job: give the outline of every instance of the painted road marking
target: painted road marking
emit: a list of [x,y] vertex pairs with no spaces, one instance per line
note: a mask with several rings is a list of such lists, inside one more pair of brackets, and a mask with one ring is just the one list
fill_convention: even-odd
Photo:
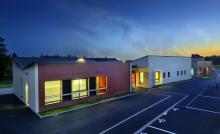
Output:
[[190,95],[186,95],[186,96],[177,102],[166,110],[156,117],[151,121],[135,132],[134,134],[139,134],[148,127],[162,116],[163,116],[163,114],[168,112],[169,111],[182,101],[188,97]]
[[163,129],[157,127],[151,126],[148,127],[151,128],[162,131],[163,132],[165,132],[171,134],[176,134],[176,133]]
[[200,111],[212,113],[220,115],[220,112],[217,112],[203,109],[192,107],[186,107],[186,108]]
[[203,97],[213,99],[219,99],[220,101],[220,97],[216,97],[203,95],[200,95],[200,97]]
[[165,94],[176,95],[185,96],[189,94],[184,94],[171,92],[162,91],[148,90],[145,92],[152,92]]
[[146,108],[142,110],[127,118],[112,126],[105,130],[99,133],[102,134],[103,134],[118,126],[122,124],[132,118],[138,115],[151,108],[166,100],[170,98],[172,96],[167,96],[167,97],[161,100]]
[[186,105],[186,107],[192,104],[192,102],[196,100],[206,89],[207,88],[204,89],[194,98]]
[[145,91],[146,93],[158,95],[165,96],[171,96],[163,93],[151,92]]

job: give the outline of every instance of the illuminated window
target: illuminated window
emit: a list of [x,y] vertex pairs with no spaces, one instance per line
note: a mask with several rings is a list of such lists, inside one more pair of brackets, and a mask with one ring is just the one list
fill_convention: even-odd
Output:
[[144,80],[144,72],[140,72],[139,75],[139,83],[142,84],[143,84]]
[[136,74],[133,70],[132,75],[132,86],[136,86]]
[[25,101],[27,106],[29,106],[29,84],[27,80],[25,83]]
[[194,75],[194,70],[195,69],[191,68],[191,75]]
[[97,79],[98,83],[98,89],[97,93],[100,94],[102,94],[106,92],[107,78],[106,76],[99,76],[97,77],[98,81]]
[[83,98],[88,96],[87,85],[87,79],[75,79],[77,80],[72,80],[72,99],[76,99]]
[[45,84],[45,104],[48,105],[46,104],[51,104],[61,102],[61,95],[62,97],[61,89],[62,85],[61,87],[61,81],[59,80],[55,81],[46,81]]
[[161,72],[157,71],[155,73],[155,83],[158,84],[160,83],[160,73]]

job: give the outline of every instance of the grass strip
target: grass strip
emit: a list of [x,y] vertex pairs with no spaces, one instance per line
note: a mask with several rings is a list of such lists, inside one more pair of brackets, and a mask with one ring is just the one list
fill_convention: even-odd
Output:
[[47,116],[49,115],[61,113],[67,111],[67,110],[76,109],[82,108],[90,105],[96,103],[100,103],[110,101],[118,98],[119,97],[127,95],[129,96],[134,94],[132,93],[123,93],[125,94],[116,95],[111,97],[99,99],[88,100],[88,101],[77,104],[70,105],[62,107],[49,110],[38,113],[42,116]]

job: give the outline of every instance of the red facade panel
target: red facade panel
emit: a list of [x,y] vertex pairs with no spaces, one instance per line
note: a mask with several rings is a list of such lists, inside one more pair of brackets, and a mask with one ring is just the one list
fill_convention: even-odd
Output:
[[[39,76],[39,103],[40,111],[42,111],[67,105],[72,104],[74,104],[85,101],[89,99],[95,99],[110,96],[128,92],[130,92],[130,67],[129,63],[117,62],[106,62],[104,63],[95,63],[63,64],[39,64],[38,68]],[[107,93],[105,94],[92,97],[88,97],[77,100],[73,100],[59,103],[55,104],[47,105],[44,104],[45,96],[45,89],[44,85],[45,81],[54,80],[64,80],[82,78],[86,78],[90,77],[101,76],[107,76]]]

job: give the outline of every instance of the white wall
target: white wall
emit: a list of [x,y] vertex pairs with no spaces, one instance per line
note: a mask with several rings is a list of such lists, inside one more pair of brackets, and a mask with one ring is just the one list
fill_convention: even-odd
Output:
[[148,57],[143,57],[132,61],[132,66],[137,65],[137,68],[148,68]]
[[24,70],[21,70],[16,63],[13,62],[13,82],[14,92],[17,97],[25,103],[25,82],[28,81],[29,85],[29,107],[35,112],[39,112],[39,98],[38,91],[39,93],[38,86],[38,65],[36,64]]
[[[148,82],[149,84],[149,78],[148,80],[149,76],[149,73],[145,71],[141,71],[144,72],[144,80],[143,84],[140,84],[139,81],[139,72],[137,71],[135,75],[136,75],[136,87],[149,88]],[[137,68],[148,68],[148,57],[146,56],[141,58],[140,58],[132,61],[132,66],[137,66]]]
[[[155,80],[154,72],[157,71],[161,71],[166,73],[166,77],[164,78],[162,83],[165,84],[178,81],[190,79],[192,78],[191,75],[191,58],[185,57],[160,56],[150,56],[148,57],[149,71],[149,83],[150,87],[156,86],[155,85]],[[168,78],[168,72],[170,72],[170,78]],[[184,70],[186,70],[186,75],[184,75]],[[179,71],[179,76],[177,76],[177,71]],[[183,71],[183,75],[181,75],[181,71]]]

